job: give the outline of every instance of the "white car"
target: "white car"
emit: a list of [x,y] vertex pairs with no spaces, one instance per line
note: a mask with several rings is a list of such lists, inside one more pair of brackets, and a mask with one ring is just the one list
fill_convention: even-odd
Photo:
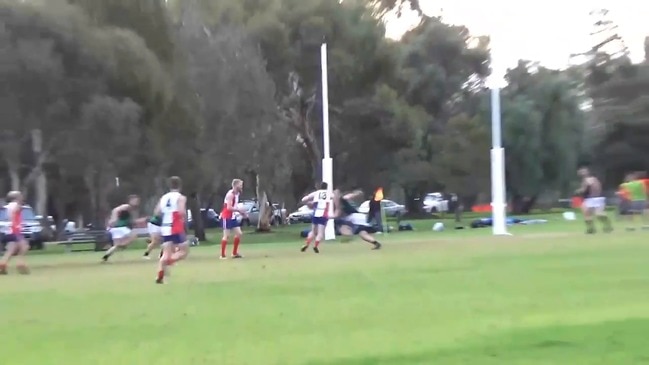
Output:
[[444,198],[442,193],[437,192],[435,193],[430,193],[425,196],[423,200],[423,205],[422,209],[427,213],[431,213],[446,212],[448,211],[448,200]]
[[[394,217],[403,216],[407,211],[404,205],[399,204],[393,201],[384,199],[381,203],[386,216],[390,217]],[[369,214],[369,205],[370,201],[368,200],[362,203],[357,209],[359,213]]]
[[309,208],[307,205],[303,205],[296,211],[288,215],[288,219],[290,223],[307,223],[311,222],[311,220],[313,213],[313,209]]

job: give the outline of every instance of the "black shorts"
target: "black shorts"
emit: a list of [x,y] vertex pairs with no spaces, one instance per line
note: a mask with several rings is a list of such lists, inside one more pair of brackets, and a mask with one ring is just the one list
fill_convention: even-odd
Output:
[[352,229],[353,234],[358,234],[363,231],[372,234],[378,232],[378,229],[373,225],[357,224],[349,219],[343,217],[335,220],[335,224],[337,227],[346,226]]

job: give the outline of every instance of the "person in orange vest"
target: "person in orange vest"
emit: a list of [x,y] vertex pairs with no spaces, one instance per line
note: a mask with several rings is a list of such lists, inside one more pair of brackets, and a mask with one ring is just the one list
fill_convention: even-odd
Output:
[[616,194],[619,200],[618,207],[618,214],[621,219],[628,221],[632,221],[631,202],[630,193],[627,187],[628,183],[633,179],[633,174],[627,174],[623,182],[619,185],[618,190]]
[[640,178],[641,174],[637,173],[628,174],[625,182],[619,186],[622,193],[621,198],[624,205],[626,205],[629,225],[627,228],[628,231],[632,231],[636,229],[634,222],[636,220],[634,216],[640,216],[640,223],[646,223],[647,199],[647,192],[644,180]]
[[367,218],[367,222],[370,223],[374,222],[374,224],[378,226],[380,231],[383,231],[383,225],[381,211],[381,202],[384,198],[383,193],[383,189],[379,187],[375,191],[372,196],[369,202],[369,209]]

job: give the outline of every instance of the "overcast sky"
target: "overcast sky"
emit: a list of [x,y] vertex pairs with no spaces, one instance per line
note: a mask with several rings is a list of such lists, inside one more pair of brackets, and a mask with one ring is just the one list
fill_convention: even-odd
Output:
[[[589,33],[593,30],[593,18],[588,14],[591,10],[605,8],[609,10],[611,19],[617,23],[634,60],[641,60],[644,56],[644,37],[649,35],[649,0],[548,0],[541,2],[506,0],[420,0],[423,10],[430,15],[442,14],[445,21],[452,24],[464,24],[474,35],[492,35],[493,63],[495,72],[503,73],[506,68],[514,66],[519,59],[526,59],[539,62],[547,67],[560,68],[568,65],[570,54],[583,52],[596,42]],[[387,24],[388,36],[397,38],[417,21],[415,14],[407,13],[402,18],[389,20]]]

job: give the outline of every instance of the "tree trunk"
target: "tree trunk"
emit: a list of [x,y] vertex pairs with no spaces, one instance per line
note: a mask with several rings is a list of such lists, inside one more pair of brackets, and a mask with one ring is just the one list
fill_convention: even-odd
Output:
[[36,211],[37,213],[47,217],[47,205],[48,197],[47,178],[45,174],[41,172],[36,180],[36,187],[35,191],[36,195]]
[[190,195],[188,202],[189,207],[188,207],[191,212],[193,222],[194,230],[194,234],[197,239],[202,242],[207,241],[204,225],[203,218],[201,214],[200,205],[197,193],[193,192]]
[[102,228],[106,227],[107,220],[108,220],[113,208],[109,201],[109,196],[114,184],[112,176],[106,180],[106,175],[104,170],[100,169],[99,170],[96,176],[97,178],[97,195],[98,212],[97,214],[99,226]]
[[512,203],[511,214],[529,214],[534,206],[539,196],[536,194],[532,196],[523,196],[519,194],[514,194],[512,199]]
[[100,222],[99,213],[100,208],[98,202],[98,189],[95,178],[96,173],[93,168],[87,168],[84,174],[84,182],[88,190],[88,194],[90,203],[91,211],[91,221],[93,225],[98,226],[98,228],[104,225]]
[[[61,196],[61,194],[59,194],[60,188],[57,187],[52,198],[53,199],[54,211],[55,224],[56,230],[55,235],[57,240],[63,240],[65,236],[65,205]],[[61,183],[59,182],[57,185]]]
[[11,190],[16,191],[20,190],[21,186],[21,180],[19,172],[18,164],[12,161],[7,161],[8,167],[8,171],[11,183]]
[[514,193],[512,197],[511,204],[511,213],[514,214],[520,214],[522,210],[523,197],[519,194]]
[[268,198],[266,193],[261,189],[259,173],[255,177],[256,193],[259,210],[259,217],[257,227],[257,232],[270,232],[271,230],[272,209],[270,209]]
[[[48,196],[47,183],[47,179],[43,170],[43,166],[45,159],[45,154],[42,147],[42,133],[40,129],[35,129],[31,131],[32,145],[32,151],[36,160],[36,164],[29,176],[25,181],[26,184],[31,183],[31,180],[35,180],[36,212],[46,217],[47,215],[47,200]],[[24,190],[27,190],[27,185]]]
[[521,213],[524,214],[529,214],[536,203],[537,199],[538,199],[538,195],[534,195],[530,197],[526,197],[521,208]]

